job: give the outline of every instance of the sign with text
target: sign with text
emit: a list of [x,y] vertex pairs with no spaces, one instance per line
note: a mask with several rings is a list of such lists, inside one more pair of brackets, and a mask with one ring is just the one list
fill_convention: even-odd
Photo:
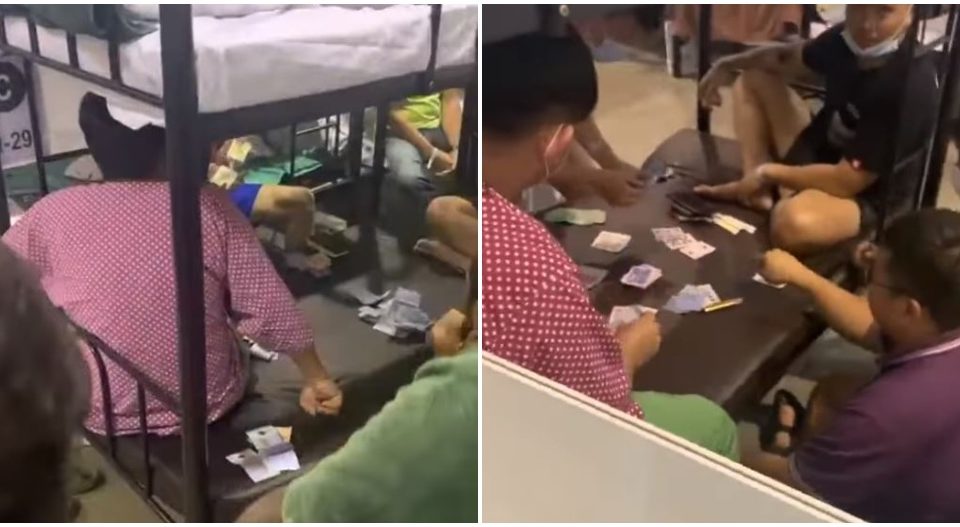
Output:
[[4,170],[34,163],[35,159],[34,140],[36,140],[31,124],[28,103],[29,96],[24,71],[24,60],[18,57],[0,56],[0,165]]

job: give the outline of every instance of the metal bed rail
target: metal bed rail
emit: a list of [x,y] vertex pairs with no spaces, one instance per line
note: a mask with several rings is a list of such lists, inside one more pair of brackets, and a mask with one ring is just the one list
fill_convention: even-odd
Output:
[[[86,343],[97,371],[101,398],[101,414],[104,425],[104,435],[85,429],[85,434],[92,445],[109,458],[124,478],[148,504],[153,511],[166,521],[172,521],[170,513],[154,499],[154,469],[151,459],[151,436],[147,421],[147,393],[166,409],[182,417],[183,414],[181,404],[177,397],[157,384],[148,376],[142,372],[121,354],[113,349],[98,337],[75,323],[71,323],[72,327]],[[121,461],[117,448],[116,415],[113,408],[111,385],[105,358],[134,380],[136,386],[138,434],[140,441],[143,481],[136,474]]]

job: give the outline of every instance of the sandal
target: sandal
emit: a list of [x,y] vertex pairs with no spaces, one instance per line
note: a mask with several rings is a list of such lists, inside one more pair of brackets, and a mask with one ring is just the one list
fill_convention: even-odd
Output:
[[[795,442],[803,428],[806,411],[801,402],[789,391],[781,389],[775,392],[772,404],[765,419],[760,425],[760,448],[766,452],[786,457],[793,451]],[[794,410],[795,418],[793,426],[787,426],[781,423],[779,413],[783,405],[788,405]],[[787,432],[791,438],[791,446],[784,448],[775,444],[776,435],[781,432]]]

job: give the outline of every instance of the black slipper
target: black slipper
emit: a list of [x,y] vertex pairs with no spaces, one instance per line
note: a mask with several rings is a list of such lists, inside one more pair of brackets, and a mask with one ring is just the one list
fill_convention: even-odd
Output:
[[[766,452],[783,456],[787,456],[791,453],[803,427],[806,411],[801,402],[791,392],[781,389],[774,393],[773,403],[770,407],[766,420],[760,426],[760,448]],[[779,412],[784,404],[791,406],[795,414],[794,426],[790,427],[786,426],[780,422]],[[791,438],[791,446],[786,448],[775,445],[776,434],[780,432],[787,432]]]

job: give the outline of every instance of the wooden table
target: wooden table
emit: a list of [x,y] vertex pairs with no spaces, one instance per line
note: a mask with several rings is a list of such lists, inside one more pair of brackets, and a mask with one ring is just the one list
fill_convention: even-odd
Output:
[[[615,305],[642,304],[658,309],[686,284],[711,284],[722,299],[744,297],[743,305],[709,314],[678,315],[661,310],[664,339],[660,353],[634,377],[634,388],[675,393],[698,393],[718,403],[736,416],[747,409],[778,381],[791,363],[826,327],[811,310],[811,303],[800,291],[790,287],[780,290],[752,281],[762,254],[769,247],[764,216],[729,204],[718,208],[758,227],[755,236],[744,232],[735,236],[715,225],[698,223],[680,224],[669,215],[668,192],[692,187],[697,182],[685,177],[660,184],[651,184],[641,202],[630,207],[611,209],[596,198],[575,206],[608,209],[605,226],[548,226],[576,262],[609,269],[607,277],[590,292],[595,305],[606,316]],[[740,177],[739,156],[736,143],[701,134],[693,130],[682,130],[670,138],[652,154],[643,167],[648,168],[657,160],[690,168],[706,180],[723,181]],[[678,226],[718,249],[697,262],[655,241],[650,228]],[[647,262],[664,270],[664,276],[646,290],[621,285],[618,281],[631,265]],[[630,246],[617,255],[590,248],[590,243],[602,229],[632,235]],[[818,262],[821,272],[837,270],[843,255],[835,254]]]

